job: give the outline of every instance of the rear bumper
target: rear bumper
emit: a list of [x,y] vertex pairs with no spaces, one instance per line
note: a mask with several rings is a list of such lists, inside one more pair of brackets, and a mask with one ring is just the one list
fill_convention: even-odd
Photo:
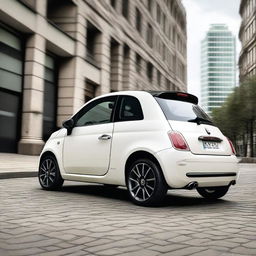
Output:
[[162,168],[167,184],[172,188],[182,188],[186,187],[189,183],[193,182],[197,182],[199,187],[227,186],[236,181],[238,177],[238,160],[234,155],[228,156],[204,155],[195,155],[190,152],[182,151],[178,151],[172,148],[157,152],[156,156]]

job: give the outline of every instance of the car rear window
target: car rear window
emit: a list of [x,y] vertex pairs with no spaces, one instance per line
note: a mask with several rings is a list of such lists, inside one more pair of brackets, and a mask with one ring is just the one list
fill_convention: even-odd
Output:
[[208,115],[197,105],[190,102],[183,101],[170,99],[165,99],[157,97],[155,97],[155,98],[159,104],[167,119],[168,120],[181,121],[190,122],[194,122],[199,124],[202,123],[209,124],[213,125],[212,121]]

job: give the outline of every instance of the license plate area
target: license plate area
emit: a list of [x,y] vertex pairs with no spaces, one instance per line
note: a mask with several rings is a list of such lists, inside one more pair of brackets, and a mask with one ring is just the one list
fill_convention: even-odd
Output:
[[217,142],[207,141],[203,141],[203,148],[206,150],[218,150],[219,148],[219,143]]

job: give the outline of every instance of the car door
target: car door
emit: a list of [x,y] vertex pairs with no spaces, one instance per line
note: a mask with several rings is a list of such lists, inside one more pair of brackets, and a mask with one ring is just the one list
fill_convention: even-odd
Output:
[[72,174],[93,175],[103,175],[107,172],[109,167],[110,155],[113,132],[113,115],[114,107],[118,96],[111,96],[109,97],[105,97],[94,101],[87,105],[73,117],[75,123],[71,134],[66,136],[64,140],[63,157],[63,163],[66,173]]
[[142,109],[140,102],[136,97],[128,95],[123,95],[119,97],[119,98],[116,110],[115,117],[114,133],[111,151],[111,167],[116,165],[127,153],[140,146],[140,142],[144,140],[144,138],[148,138],[149,132],[144,133],[147,128],[144,121],[144,117]]

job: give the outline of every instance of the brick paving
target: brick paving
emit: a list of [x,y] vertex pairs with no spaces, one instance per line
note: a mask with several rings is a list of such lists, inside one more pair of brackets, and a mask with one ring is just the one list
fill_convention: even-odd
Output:
[[230,191],[223,199],[210,202],[202,198],[194,191],[178,190],[169,192],[162,206],[153,208],[147,208],[135,206],[129,201],[126,190],[122,188],[114,189],[107,188],[100,185],[66,182],[62,191],[44,191],[40,188],[36,178],[10,179],[0,179],[0,256],[31,255],[75,255],[118,255],[127,256],[134,255],[143,256],[172,255],[205,255],[209,256],[228,255],[256,255],[256,165],[245,164],[240,166],[241,173],[239,182],[235,187],[231,187]]

